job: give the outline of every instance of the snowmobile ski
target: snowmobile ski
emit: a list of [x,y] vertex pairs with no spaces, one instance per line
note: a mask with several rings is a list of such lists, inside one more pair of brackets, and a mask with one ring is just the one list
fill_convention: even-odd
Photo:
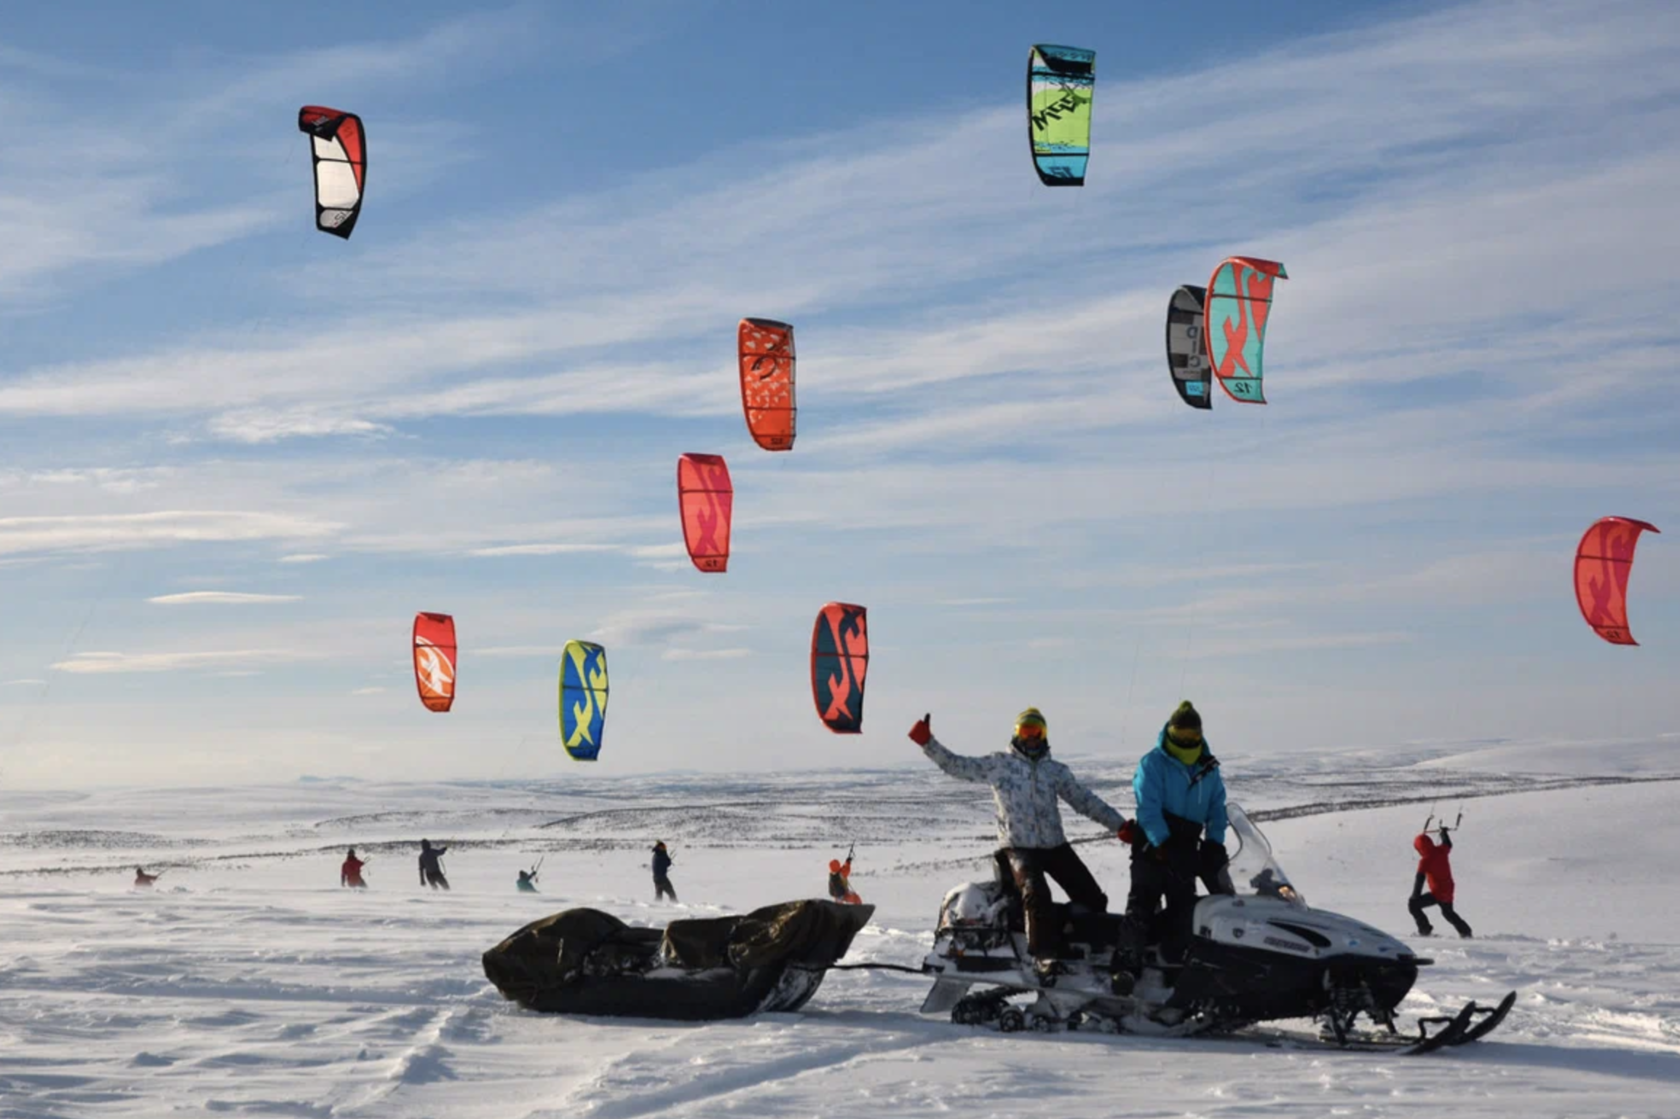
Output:
[[[1450,1017],[1441,1016],[1419,1019],[1419,1039],[1398,1051],[1404,1055],[1421,1055],[1463,1042],[1478,1006],[1472,1001],[1460,1009],[1457,1014]],[[1431,1025],[1439,1027],[1434,1033],[1428,1032]]]
[[1455,1044],[1462,1044],[1477,1041],[1486,1036],[1502,1023],[1514,1004],[1517,992],[1512,990],[1495,1007],[1482,1007],[1472,1002],[1473,1016],[1480,1016],[1480,1020],[1471,1025]]

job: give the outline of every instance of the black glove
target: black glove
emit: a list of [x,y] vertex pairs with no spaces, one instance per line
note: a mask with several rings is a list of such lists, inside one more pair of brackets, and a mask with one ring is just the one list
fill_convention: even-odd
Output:
[[1200,854],[1202,865],[1215,873],[1229,864],[1229,855],[1224,844],[1207,839],[1201,841]]
[[1156,862],[1166,864],[1169,860],[1165,848],[1160,846],[1150,845],[1146,850],[1145,854]]

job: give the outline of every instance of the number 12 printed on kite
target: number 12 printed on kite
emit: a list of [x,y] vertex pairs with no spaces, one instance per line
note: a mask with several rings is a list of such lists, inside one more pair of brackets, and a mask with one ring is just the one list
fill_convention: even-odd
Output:
[[560,730],[563,747],[574,760],[595,761],[602,743],[608,696],[608,677],[605,650],[598,644],[573,640],[564,647],[560,670]]
[[1264,405],[1262,382],[1262,353],[1275,281],[1288,278],[1283,264],[1254,258],[1232,257],[1222,262],[1214,271],[1207,288],[1204,326],[1209,362],[1221,386],[1234,401]]
[[726,572],[729,555],[733,492],[727,465],[721,456],[706,454],[684,454],[679,459],[677,473],[680,511],[686,548],[696,568],[707,573]]
[[814,628],[811,656],[813,696],[819,717],[834,733],[861,733],[864,690],[868,664],[867,610],[863,606],[841,603],[828,603],[818,614]]
[[790,324],[768,319],[748,318],[741,320],[738,330],[738,355],[743,406],[749,431],[757,444],[766,451],[790,451],[794,446],[796,423],[795,383],[796,361],[793,328]]
[[416,615],[413,627],[413,659],[417,688],[421,701],[428,710],[441,713],[450,711],[455,693],[456,679],[457,645],[452,615],[422,612]]
[[1041,44],[1031,47],[1027,85],[1027,106],[1031,152],[1040,181],[1049,186],[1083,186],[1089,157],[1092,105],[1094,90],[1094,50]]
[[1613,644],[1637,646],[1629,629],[1626,598],[1627,586],[1638,540],[1643,531],[1660,532],[1655,526],[1640,520],[1613,516],[1602,518],[1589,527],[1578,546],[1575,563],[1574,578],[1578,604],[1585,620],[1606,641]]

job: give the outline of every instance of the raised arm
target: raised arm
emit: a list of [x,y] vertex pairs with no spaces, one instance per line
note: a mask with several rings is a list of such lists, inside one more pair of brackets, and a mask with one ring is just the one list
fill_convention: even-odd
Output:
[[947,774],[957,779],[976,782],[990,782],[992,774],[989,759],[955,754],[931,737],[922,748],[925,755],[937,766]]

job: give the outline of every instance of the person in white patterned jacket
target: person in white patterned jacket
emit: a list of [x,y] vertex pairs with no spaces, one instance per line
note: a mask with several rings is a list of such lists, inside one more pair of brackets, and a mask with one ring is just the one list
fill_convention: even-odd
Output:
[[994,793],[1001,852],[1022,898],[1029,947],[1040,981],[1053,984],[1061,932],[1054,919],[1046,875],[1063,888],[1072,904],[1098,914],[1107,912],[1107,897],[1065,837],[1058,800],[1064,800],[1075,810],[1118,834],[1128,824],[1124,816],[1076,779],[1065,765],[1050,758],[1046,719],[1038,709],[1030,706],[1018,716],[1008,751],[977,757],[954,754],[932,736],[930,714],[914,725],[909,736],[940,769],[958,779],[991,784]]

